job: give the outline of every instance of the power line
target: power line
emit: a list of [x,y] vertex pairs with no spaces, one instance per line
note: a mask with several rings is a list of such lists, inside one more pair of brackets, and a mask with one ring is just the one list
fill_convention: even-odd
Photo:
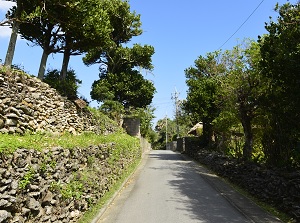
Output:
[[256,11],[265,0],[262,0],[259,4],[254,10],[247,18],[238,28],[222,45],[217,49],[219,50],[235,35],[243,26],[250,18]]

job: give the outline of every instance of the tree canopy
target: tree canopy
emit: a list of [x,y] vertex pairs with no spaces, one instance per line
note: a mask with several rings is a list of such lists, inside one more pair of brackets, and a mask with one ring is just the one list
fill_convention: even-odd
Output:
[[91,95],[92,99],[96,100],[100,102],[104,102],[108,100],[116,101],[122,104],[126,108],[132,107],[137,108],[146,108],[146,106],[151,104],[155,91],[154,85],[151,81],[144,79],[142,75],[137,71],[132,71],[129,73],[124,72],[115,74],[109,73],[93,83],[92,88]]
[[217,117],[220,111],[219,106],[219,102],[218,100],[219,96],[217,78],[220,74],[221,76],[224,72],[224,67],[220,60],[220,52],[215,52],[211,53],[208,53],[206,57],[200,56],[195,62],[195,66],[189,68],[185,70],[186,78],[187,78],[186,82],[188,87],[187,98],[183,105],[186,112],[190,114],[193,125],[202,120],[203,124],[205,141],[210,142],[212,135],[212,128],[211,124],[213,120]]
[[270,162],[275,163],[281,162],[281,165],[291,162],[291,157],[295,157],[300,153],[299,148],[300,130],[300,93],[299,89],[300,77],[300,25],[299,16],[300,18],[300,3],[293,5],[288,3],[281,6],[277,5],[276,8],[279,14],[277,21],[272,21],[266,25],[268,34],[260,38],[259,42],[261,50],[261,59],[260,63],[262,76],[265,78],[266,89],[263,107],[268,119],[268,126],[265,130],[263,143]]
[[[289,166],[299,164],[300,150],[299,146],[300,136],[299,132],[300,126],[300,95],[299,91],[300,57],[300,3],[294,4],[287,3],[281,6],[275,5],[279,15],[277,20],[266,23],[267,34],[259,38],[257,42],[253,41],[245,41],[228,51],[208,53],[205,57],[201,56],[195,61],[195,65],[185,70],[188,88],[187,99],[183,107],[186,113],[191,115],[194,124],[200,121],[204,123],[203,134],[210,137],[203,137],[208,142],[212,138],[210,146],[217,146],[219,150],[223,144],[227,151],[232,151],[233,155],[242,156],[245,160],[260,159],[271,165],[282,166]],[[210,127],[205,129],[205,124]]]

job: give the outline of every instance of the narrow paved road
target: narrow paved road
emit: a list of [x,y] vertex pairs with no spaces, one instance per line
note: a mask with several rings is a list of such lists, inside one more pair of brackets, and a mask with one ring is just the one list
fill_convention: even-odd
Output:
[[183,159],[181,155],[170,151],[151,151],[147,158],[135,175],[126,185],[120,193],[98,221],[97,223],[205,223],[211,222],[215,223],[224,222],[236,223],[253,222],[233,206],[224,196],[211,186],[211,184],[200,175],[192,162]]

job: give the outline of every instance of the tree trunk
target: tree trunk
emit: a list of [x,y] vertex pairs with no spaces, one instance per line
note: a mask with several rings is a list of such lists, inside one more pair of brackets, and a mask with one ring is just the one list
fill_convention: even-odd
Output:
[[8,47],[4,64],[6,66],[11,67],[14,55],[16,43],[17,41],[18,32],[20,24],[19,20],[21,13],[22,9],[21,4],[17,4],[16,15],[14,22],[13,20],[12,31]]
[[38,74],[38,78],[42,80],[43,80],[46,68],[46,65],[49,54],[46,50],[43,50],[43,52],[41,60]]
[[70,59],[70,49],[65,49],[64,52],[62,67],[60,75],[60,79],[62,80],[66,80],[68,66]]
[[54,48],[55,44],[56,43],[53,43],[51,44],[52,33],[51,35],[54,26],[55,25],[51,24],[48,26],[48,30],[45,32],[44,37],[45,35],[44,41],[42,46],[43,50],[43,53],[41,58],[39,70],[38,74],[38,78],[42,80],[43,80],[46,68],[47,61],[48,57],[50,54],[55,52]]
[[213,131],[212,126],[210,121],[207,121],[203,120],[203,140],[204,146],[209,146],[209,148],[212,144],[213,140],[212,141],[213,135]]
[[246,160],[251,160],[253,148],[253,135],[251,123],[252,119],[247,113],[248,112],[244,109],[240,109],[241,120],[245,136],[245,142],[243,150],[243,158]]

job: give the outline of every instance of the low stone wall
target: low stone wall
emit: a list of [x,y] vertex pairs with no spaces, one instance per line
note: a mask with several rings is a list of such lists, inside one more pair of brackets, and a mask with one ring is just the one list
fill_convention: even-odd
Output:
[[276,207],[280,210],[286,213],[295,220],[290,222],[300,222],[300,171],[288,171],[272,169],[254,163],[240,162],[239,161],[216,152],[201,149],[197,153],[193,153],[192,157],[212,170],[217,174],[227,179],[248,191],[249,193],[263,201]]
[[120,176],[126,168],[136,160],[141,154],[140,148],[135,148],[130,151],[126,149],[119,151],[119,159],[111,158],[116,149],[114,143],[110,143],[86,148],[69,149],[55,148],[42,151],[19,149],[12,154],[6,155],[2,152],[0,162],[0,222],[63,222],[67,223],[72,222],[76,222],[91,205],[95,204]]
[[110,131],[110,128],[106,126],[106,129],[99,129],[98,121],[94,119],[90,112],[75,105],[75,103],[62,96],[54,89],[50,88],[48,84],[44,83],[38,79],[30,76],[19,71],[7,71],[6,73],[0,72],[0,133],[18,133],[22,134],[29,130],[33,132],[40,131],[44,131],[56,133],[69,132],[74,134],[83,132],[84,131],[92,131],[98,133],[102,133],[105,131]]
[[151,143],[148,142],[148,140],[142,137],[140,137],[140,142],[142,150],[142,153],[143,155],[148,153],[152,148],[151,147]]
[[292,171],[268,168],[268,167],[254,163],[248,162],[242,162],[236,159],[227,156],[221,153],[215,151],[203,149],[203,146],[199,137],[186,137],[177,140],[177,150],[175,151],[181,152],[198,161],[213,171],[218,175],[227,179],[246,190],[255,197],[267,203],[272,205],[290,216],[295,220],[290,222],[300,222],[300,171]]

